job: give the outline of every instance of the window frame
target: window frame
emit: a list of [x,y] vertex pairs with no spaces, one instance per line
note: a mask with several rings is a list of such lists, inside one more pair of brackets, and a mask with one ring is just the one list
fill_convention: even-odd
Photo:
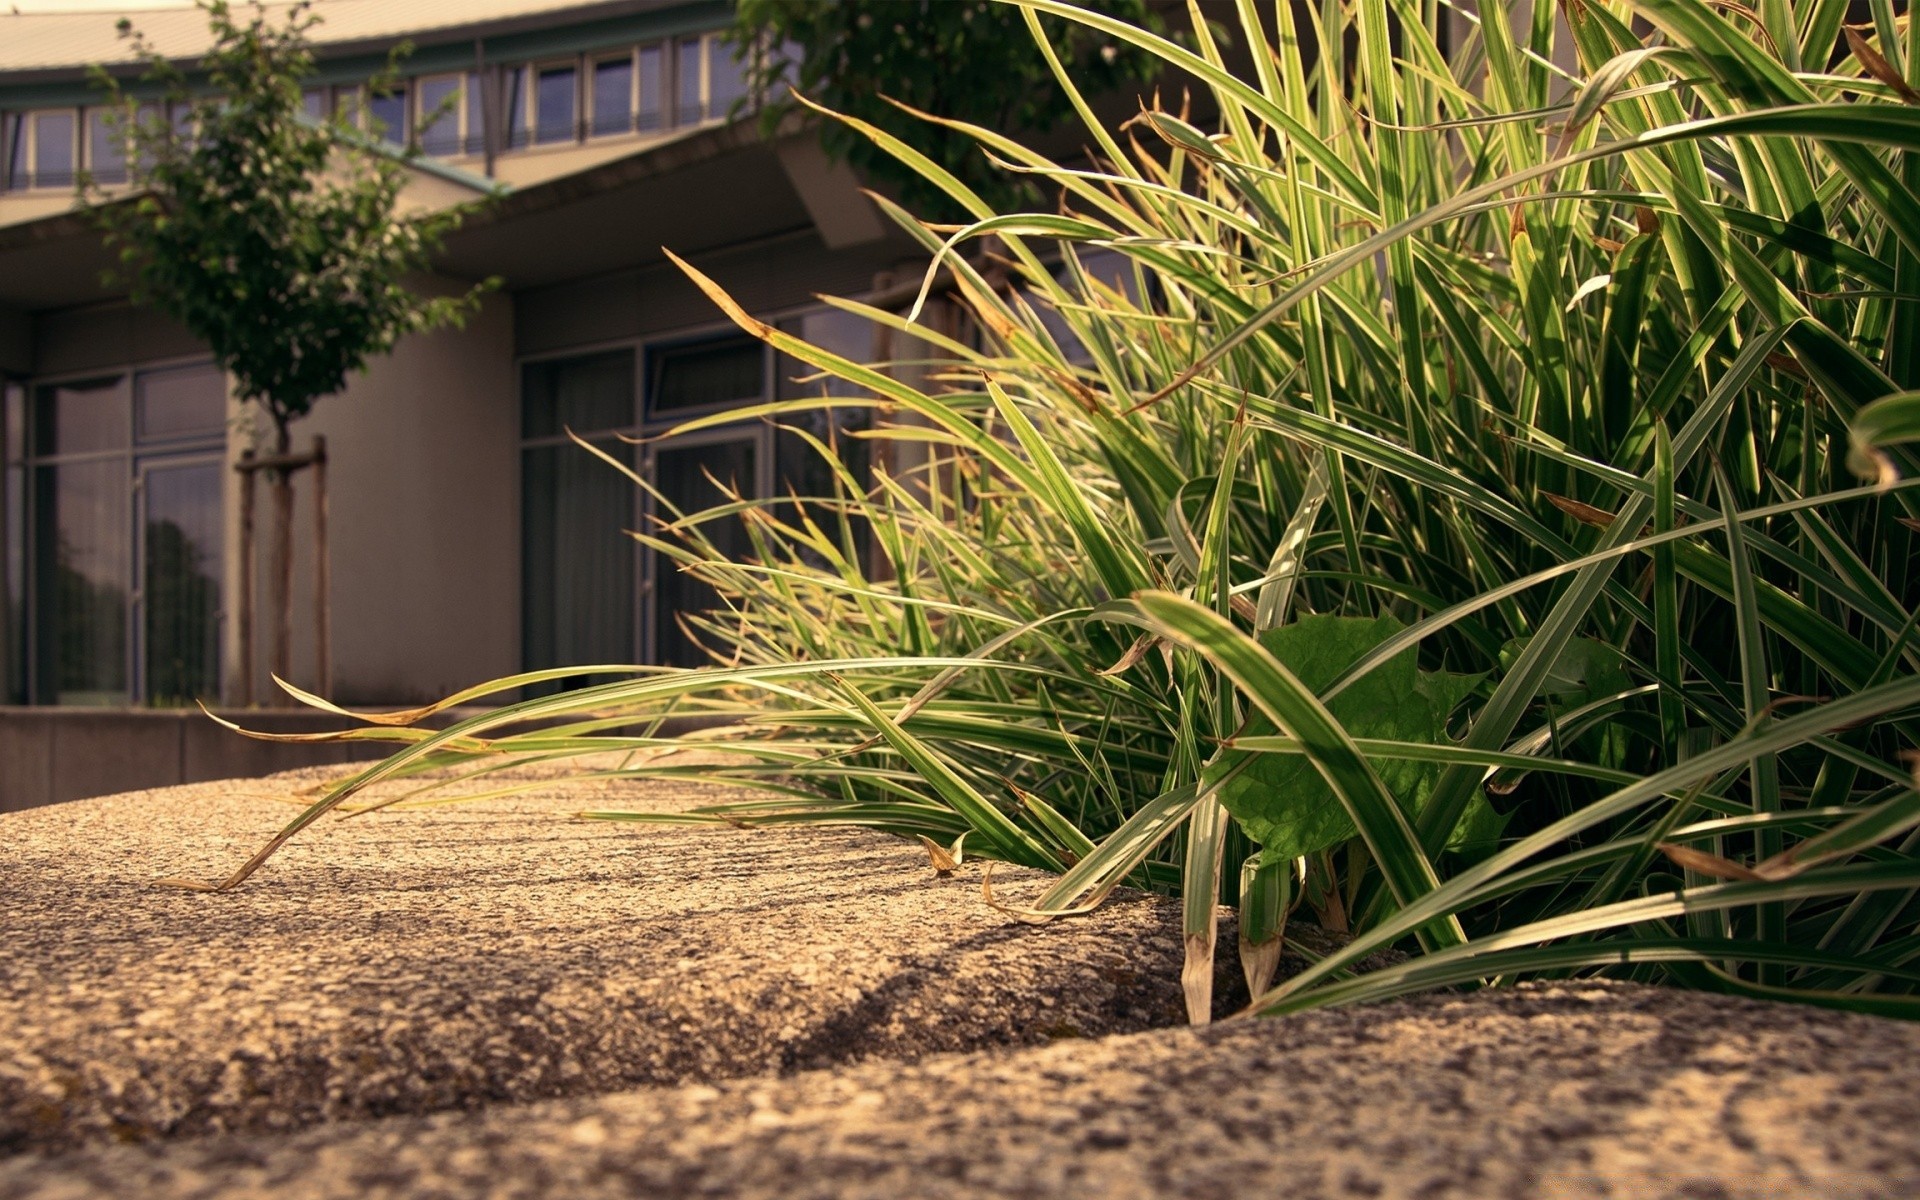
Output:
[[[470,85],[469,71],[425,73],[408,79],[408,95],[410,110],[411,138],[408,144],[435,158],[459,158],[471,155],[471,131],[467,128],[471,105],[467,92]],[[435,125],[429,128],[428,119],[432,114],[426,103],[425,92],[429,84],[453,81],[456,88],[451,106]],[[425,137],[445,123],[451,123],[455,145],[452,154],[442,154],[426,148]],[[437,102],[432,109],[440,108]]]
[[[116,461],[125,465],[130,536],[129,561],[132,572],[126,615],[126,704],[139,707],[145,690],[144,636],[139,626],[145,609],[138,599],[144,551],[138,522],[144,511],[139,485],[145,467],[154,462],[178,463],[215,457],[224,462],[229,454],[234,403],[231,378],[222,371],[225,417],[219,433],[140,441],[138,423],[139,380],[142,375],[198,367],[218,368],[217,361],[204,354],[175,355],[137,363],[116,362],[89,369],[13,379],[23,390],[22,445],[14,462],[0,465],[0,471],[16,466],[22,471],[21,510],[17,518],[21,535],[21,610],[13,615],[19,629],[18,649],[24,657],[20,674],[25,703],[38,707],[61,707],[42,700],[41,647],[45,617],[34,604],[39,589],[35,472],[38,468]],[[40,388],[112,379],[124,403],[127,443],[114,449],[37,453],[36,394]],[[234,583],[223,567],[215,637],[224,676],[226,656],[225,640]],[[222,557],[227,551],[226,496],[223,492]],[[216,690],[224,701],[224,677],[215,678]]]
[[[575,55],[568,57],[531,60],[524,64],[527,75],[529,125],[527,149],[549,148],[580,144],[583,125],[581,118],[584,107],[582,92],[582,56]],[[572,116],[564,136],[543,140],[540,85],[543,74],[562,70],[572,72]]]
[[[586,56],[582,77],[584,93],[591,111],[585,114],[582,124],[587,140],[606,139],[632,135],[639,132],[639,100],[641,95],[640,44],[627,47],[624,55],[604,54]],[[600,67],[624,62],[629,72],[626,109],[618,129],[600,129],[599,94],[597,75]]]

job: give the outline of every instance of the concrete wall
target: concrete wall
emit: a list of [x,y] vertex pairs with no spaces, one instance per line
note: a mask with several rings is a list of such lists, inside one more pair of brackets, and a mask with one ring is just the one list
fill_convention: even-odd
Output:
[[[519,668],[518,417],[511,300],[493,294],[463,330],[443,329],[407,339],[294,427],[294,448],[305,449],[316,434],[326,437],[328,451],[333,699],[343,703],[403,704],[428,700]],[[293,682],[309,688],[321,684],[314,648],[312,471],[296,475]],[[269,608],[263,559],[257,578],[255,699],[271,702]],[[256,494],[256,536],[264,544],[272,529],[269,493],[263,478]],[[457,285],[442,281],[418,285],[451,293]],[[237,622],[229,662],[238,670]]]
[[[378,743],[275,743],[249,739],[221,727],[196,710],[90,709],[48,707],[0,708],[0,812],[99,795],[206,780],[249,777],[300,767],[378,759],[393,749]],[[226,714],[248,728],[270,732],[305,732],[348,727],[348,722],[309,713],[254,712]]]

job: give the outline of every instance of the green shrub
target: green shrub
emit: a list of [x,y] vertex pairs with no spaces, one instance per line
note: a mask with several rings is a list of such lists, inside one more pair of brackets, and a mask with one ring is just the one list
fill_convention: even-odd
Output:
[[[736,719],[691,741],[736,750],[766,799],[700,814],[716,822],[821,821],[869,825],[1060,873],[1029,918],[1084,911],[1125,881],[1186,895],[1190,1010],[1205,1017],[1218,900],[1241,904],[1241,951],[1262,1012],[1389,996],[1420,988],[1590,971],[1913,1015],[1920,949],[1920,801],[1909,766],[1920,702],[1911,401],[1882,404],[1851,445],[1848,422],[1877,399],[1920,386],[1920,116],[1914,35],[1879,2],[1874,29],[1842,32],[1846,4],[1572,3],[1570,47],[1556,46],[1552,4],[1523,29],[1492,18],[1444,55],[1421,7],[1366,0],[1319,10],[1342,28],[1295,27],[1291,6],[1241,3],[1236,43],[1253,49],[1251,78],[1234,75],[1203,27],[1192,51],[1055,0],[1017,0],[1045,53],[1065,20],[1141,47],[1205,88],[1208,126],[1161,107],[1116,132],[1089,127],[1098,169],[1070,171],[986,129],[966,129],[989,154],[1060,195],[1056,213],[1000,215],[906,143],[854,124],[975,217],[947,241],[897,210],[981,332],[979,347],[845,302],[951,359],[926,387],[833,356],[755,321],[689,268],[736,322],[841,385],[840,394],[690,423],[789,418],[822,405],[868,409],[890,461],[926,463],[801,503],[744,502],[680,519],[644,539],[719,589],[730,607],[690,621],[722,665],[694,673],[658,670],[495,711],[439,734],[374,727],[411,745],[327,797],[304,821],[367,784],[456,756],[550,757],[656,743],[602,731],[689,705]],[[1354,935],[1346,948],[1270,988],[1278,932],[1293,904]],[[744,564],[713,556],[702,528],[746,517],[756,553]],[[1355,964],[1387,944],[1409,951],[1401,964],[1354,975]]]

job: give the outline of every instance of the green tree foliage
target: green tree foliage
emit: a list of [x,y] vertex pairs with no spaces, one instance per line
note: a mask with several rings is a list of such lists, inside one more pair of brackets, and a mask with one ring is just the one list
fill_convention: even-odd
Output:
[[[739,0],[731,39],[748,62],[753,93],[773,97],[792,89],[836,112],[857,118],[904,139],[1004,212],[1037,203],[1034,185],[993,166],[974,139],[956,130],[933,126],[888,101],[1014,136],[1048,130],[1073,113],[1069,99],[1058,86],[1019,8],[989,0]],[[1046,26],[1057,52],[1082,91],[1093,95],[1154,76],[1154,59],[1086,29],[1054,22]],[[908,208],[927,219],[960,217],[952,198],[848,125],[828,120],[821,127],[822,143],[831,155],[897,187]],[[1084,0],[1084,6],[1147,28],[1157,25],[1144,0]],[[762,117],[769,128],[790,108],[790,103],[769,103]]]
[[214,41],[194,80],[156,53],[124,19],[120,27],[145,65],[143,98],[155,90],[178,117],[170,124],[151,101],[141,104],[104,71],[95,75],[124,135],[135,199],[110,203],[96,180],[82,179],[82,195],[119,258],[120,272],[134,300],[166,312],[203,340],[234,379],[240,398],[259,402],[273,423],[276,451],[286,451],[289,423],[307,414],[318,398],[342,390],[347,375],[409,334],[466,319],[487,284],[455,297],[421,297],[407,288],[407,275],[426,269],[437,245],[462,219],[458,210],[399,217],[395,209],[407,172],[403,162],[362,137],[340,116],[319,124],[304,117],[301,85],[315,70],[305,35],[320,20],[301,3],[276,24],[259,8],[247,22],[235,19],[226,0],[202,0]]

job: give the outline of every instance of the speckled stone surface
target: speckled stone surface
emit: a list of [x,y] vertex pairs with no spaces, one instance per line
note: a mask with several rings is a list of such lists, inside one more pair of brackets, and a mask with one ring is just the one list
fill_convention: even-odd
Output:
[[1920,1027],[1802,1008],[1591,982],[1435,998],[1297,1016],[1026,1048],[665,1088],[459,1114],[331,1124],[288,1135],[229,1136],[0,1160],[0,1194],[19,1200],[74,1200],[134,1195],[161,1200],[612,1197],[846,1198],[1077,1197],[1147,1198],[1248,1196],[1430,1200],[1697,1200],[1786,1197],[1909,1200],[1920,1192]]
[[[571,1095],[1134,1030],[1180,1023],[1178,912],[1167,901],[1124,895],[1092,918],[1037,928],[1019,924],[982,902],[977,864],[940,880],[918,845],[865,831],[664,826],[568,820],[582,807],[680,809],[726,795],[702,784],[549,782],[522,797],[316,823],[236,892],[214,896],[156,888],[159,876],[224,877],[298,810],[301,789],[326,776],[311,771],[242,782],[193,785],[0,814],[0,1153],[233,1131],[289,1130],[321,1122]],[[1002,868],[994,882],[1011,900],[1037,895],[1041,876]],[[1229,952],[1216,991],[1221,1012],[1245,997]]]

